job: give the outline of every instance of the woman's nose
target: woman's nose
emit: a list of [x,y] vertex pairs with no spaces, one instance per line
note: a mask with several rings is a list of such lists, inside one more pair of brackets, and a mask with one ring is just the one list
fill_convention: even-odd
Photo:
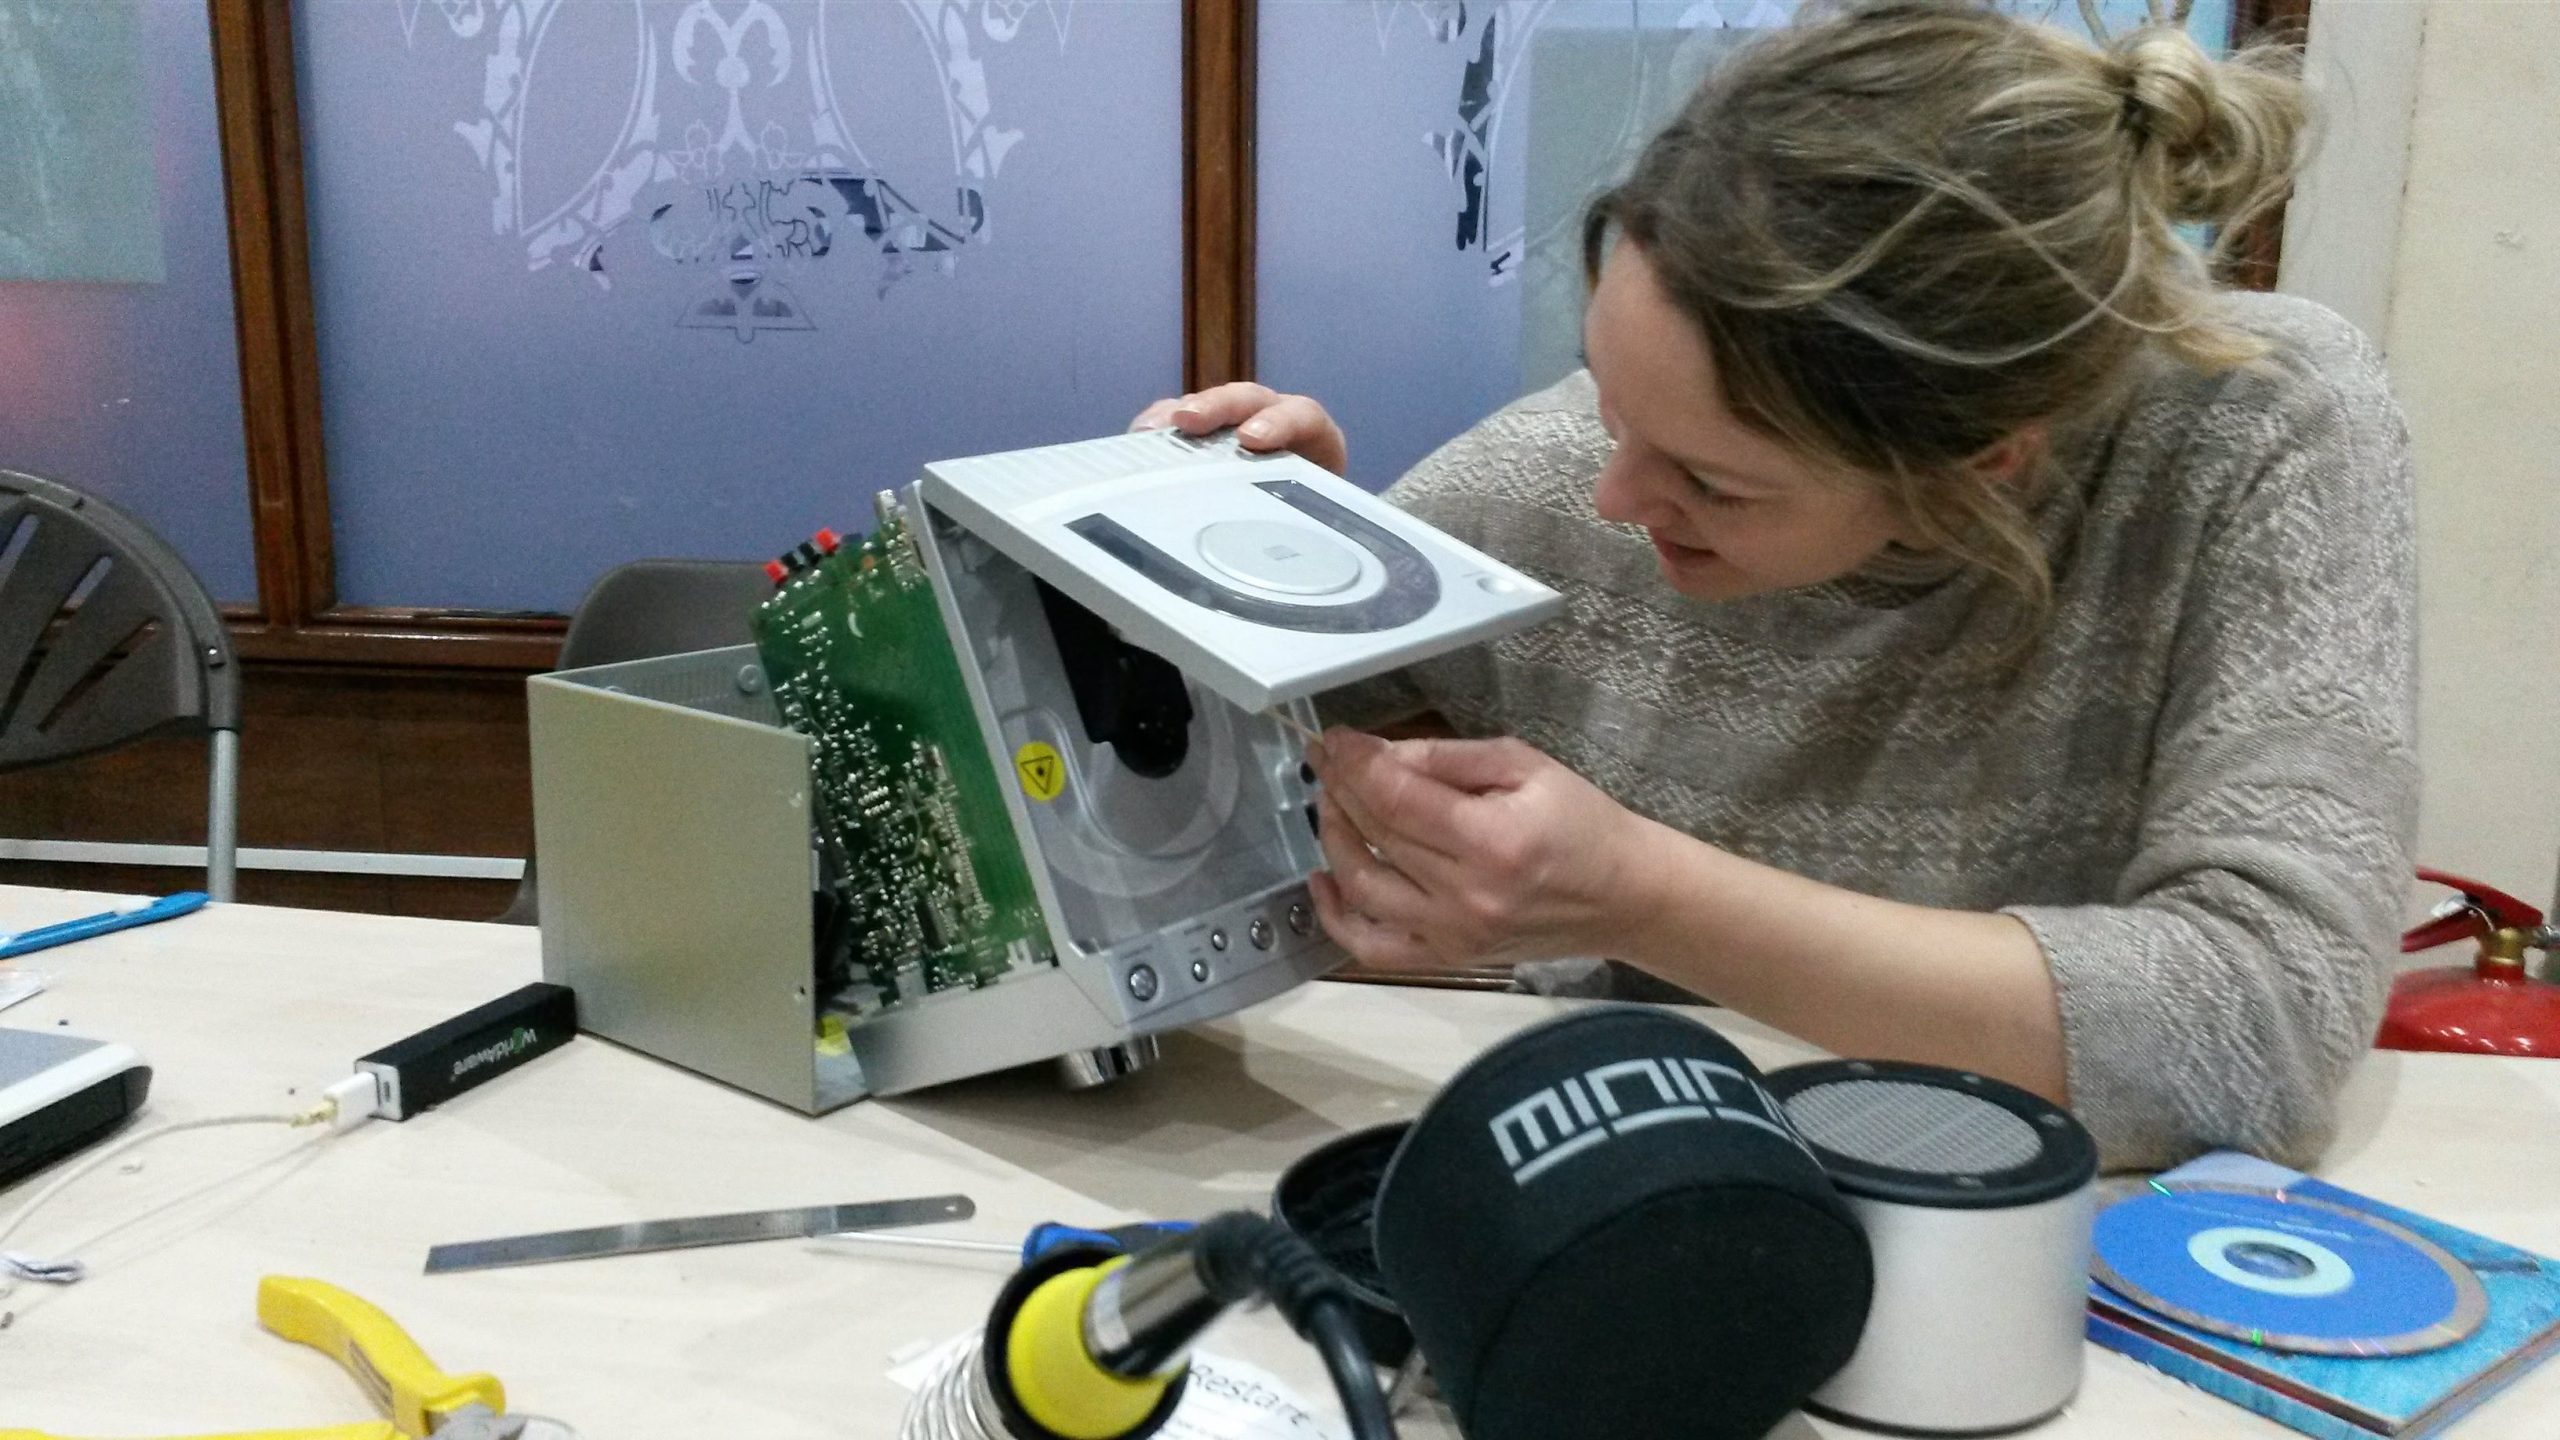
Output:
[[1596,513],[1604,520],[1656,529],[1669,523],[1672,513],[1656,486],[1650,483],[1639,462],[1630,457],[1627,447],[1621,446],[1607,459],[1595,483],[1594,500]]

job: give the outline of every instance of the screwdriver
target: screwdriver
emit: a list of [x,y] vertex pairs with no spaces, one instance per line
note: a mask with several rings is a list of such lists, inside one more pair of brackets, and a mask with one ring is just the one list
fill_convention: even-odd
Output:
[[922,1248],[973,1253],[1000,1254],[1026,1265],[1065,1246],[1089,1246],[1125,1252],[1140,1251],[1162,1240],[1192,1231],[1197,1225],[1187,1221],[1133,1222],[1109,1227],[1079,1227],[1056,1222],[1040,1222],[1018,1245],[995,1240],[881,1231],[849,1232],[816,1237],[834,1243]]

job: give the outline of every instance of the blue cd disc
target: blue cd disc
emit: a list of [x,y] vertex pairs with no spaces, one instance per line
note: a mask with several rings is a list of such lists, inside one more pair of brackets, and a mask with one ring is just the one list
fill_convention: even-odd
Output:
[[2094,1274],[2101,1283],[2146,1310],[2185,1325],[2274,1350],[2327,1355],[2397,1355],[2442,1348],[2475,1332],[2486,1316],[2486,1295],[2475,1274],[2438,1246],[2400,1225],[2323,1200],[2267,1189],[2195,1183],[2157,1184],[2108,1208],[2096,1220]]

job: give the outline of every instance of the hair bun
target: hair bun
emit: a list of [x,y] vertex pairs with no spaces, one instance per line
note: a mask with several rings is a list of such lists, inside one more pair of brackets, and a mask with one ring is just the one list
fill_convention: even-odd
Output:
[[2120,37],[2110,48],[2125,95],[2125,124],[2135,141],[2138,160],[2156,175],[2155,200],[2174,222],[2224,224],[2273,200],[2291,179],[2307,114],[2299,84],[2272,68],[2267,51],[2254,50],[2233,61],[2216,61],[2182,29],[2152,25]]

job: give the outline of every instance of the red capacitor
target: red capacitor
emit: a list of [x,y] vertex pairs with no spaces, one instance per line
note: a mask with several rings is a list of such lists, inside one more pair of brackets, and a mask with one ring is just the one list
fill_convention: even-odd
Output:
[[826,554],[834,554],[840,547],[841,539],[831,528],[821,528],[815,533],[814,540],[820,551]]
[[2382,1048],[2560,1059],[2560,986],[2530,977],[2523,962],[2527,946],[2551,947],[2554,939],[2540,910],[2505,892],[2448,873],[2420,868],[2419,878],[2461,891],[2461,909],[2435,918],[2402,936],[2404,954],[2465,938],[2477,940],[2478,950],[2472,965],[2436,968],[2404,974],[2396,981],[2375,1044]]
[[774,584],[781,585],[789,575],[789,569],[781,559],[765,561],[764,572]]

